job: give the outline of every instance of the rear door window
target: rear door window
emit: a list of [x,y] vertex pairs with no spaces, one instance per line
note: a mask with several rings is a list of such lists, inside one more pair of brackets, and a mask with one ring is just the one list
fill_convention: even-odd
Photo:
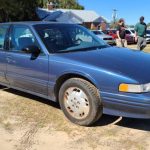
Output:
[[9,26],[10,25],[0,25],[0,50],[4,50],[5,40],[6,36]]

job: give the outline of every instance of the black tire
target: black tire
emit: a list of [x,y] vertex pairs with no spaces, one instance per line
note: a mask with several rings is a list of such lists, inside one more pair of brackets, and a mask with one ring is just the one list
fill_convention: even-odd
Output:
[[[92,125],[94,123],[102,116],[103,110],[101,99],[100,100],[100,95],[98,90],[94,85],[87,81],[83,79],[79,78],[70,78],[72,79],[68,79],[61,87],[59,91],[59,100],[60,106],[64,113],[67,118],[72,122],[79,125],[86,126]],[[88,112],[85,117],[82,118],[77,118],[71,115],[72,111],[72,109],[69,113],[70,107],[66,108],[65,103],[66,99],[65,101],[66,96],[65,94],[67,91],[68,90],[72,88],[80,89],[83,93],[84,93],[88,100]],[[86,104],[83,108],[82,105],[78,106],[84,109],[86,106]],[[74,102],[79,100],[75,99],[77,100],[73,100]],[[81,99],[81,97],[77,98],[80,99]],[[84,117],[84,113],[83,111],[83,115]],[[72,94],[74,92],[73,90]],[[85,101],[87,101],[86,98]],[[74,91],[77,92],[79,91]],[[82,99],[84,100],[83,97]],[[80,117],[80,115],[78,116]],[[68,105],[68,102],[67,103]]]

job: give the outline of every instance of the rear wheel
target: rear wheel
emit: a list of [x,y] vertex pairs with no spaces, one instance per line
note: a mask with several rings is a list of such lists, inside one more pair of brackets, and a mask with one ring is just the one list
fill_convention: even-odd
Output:
[[59,100],[61,108],[68,119],[72,122],[80,125],[87,126],[92,124],[100,118],[102,114],[102,105],[100,97],[99,92],[96,87],[89,82],[83,79],[77,78],[70,78],[72,79],[68,79],[61,87],[59,93]]

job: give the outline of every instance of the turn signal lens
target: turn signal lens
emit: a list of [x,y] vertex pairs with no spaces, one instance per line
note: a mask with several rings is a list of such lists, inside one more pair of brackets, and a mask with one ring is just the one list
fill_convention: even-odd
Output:
[[149,92],[150,90],[150,88],[147,87],[150,87],[150,84],[144,84],[140,85],[132,84],[127,84],[123,83],[119,85],[119,91],[122,92],[138,93]]
[[120,92],[128,92],[128,84],[120,84],[119,89]]

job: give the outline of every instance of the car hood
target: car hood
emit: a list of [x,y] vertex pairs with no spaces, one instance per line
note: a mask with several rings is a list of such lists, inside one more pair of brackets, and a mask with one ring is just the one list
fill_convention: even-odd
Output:
[[104,34],[100,35],[97,35],[98,37],[103,39],[104,38],[112,38],[112,37],[108,35],[102,35]]
[[124,48],[112,47],[108,47],[108,48],[93,50],[77,52],[73,52],[67,53],[58,54],[61,59],[62,60],[67,63],[76,64],[96,69],[102,69],[107,70],[111,72],[123,75],[127,77],[129,77],[139,82],[140,83],[146,83],[150,82],[150,54],[141,51]]

